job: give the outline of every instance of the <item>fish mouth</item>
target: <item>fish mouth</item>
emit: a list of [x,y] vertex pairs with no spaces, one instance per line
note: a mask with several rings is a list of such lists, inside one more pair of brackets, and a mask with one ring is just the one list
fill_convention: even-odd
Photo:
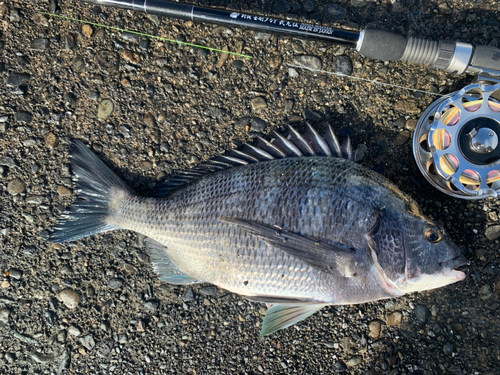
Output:
[[440,263],[442,267],[449,269],[454,270],[457,268],[470,264],[469,260],[463,256],[458,256],[456,257]]

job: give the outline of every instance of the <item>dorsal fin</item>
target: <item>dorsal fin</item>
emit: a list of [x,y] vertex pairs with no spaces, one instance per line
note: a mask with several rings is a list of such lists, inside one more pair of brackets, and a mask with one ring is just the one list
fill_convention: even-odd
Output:
[[306,131],[303,135],[289,125],[289,134],[288,138],[272,130],[273,139],[271,142],[257,136],[258,142],[256,146],[245,143],[242,150],[233,149],[226,155],[221,155],[190,169],[178,172],[160,184],[151,194],[153,196],[162,197],[183,186],[199,179],[208,174],[237,166],[243,166],[254,163],[290,157],[316,156],[337,157],[353,160],[354,154],[349,136],[341,146],[330,125],[327,126],[327,130],[324,136],[320,136],[318,132],[308,123],[306,123]]

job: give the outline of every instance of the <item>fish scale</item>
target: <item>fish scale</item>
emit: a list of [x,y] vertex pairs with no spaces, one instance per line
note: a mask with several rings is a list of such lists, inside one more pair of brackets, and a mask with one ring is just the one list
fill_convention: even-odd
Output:
[[[178,175],[160,185],[154,197],[141,197],[128,187],[81,142],[73,142],[71,150],[71,168],[78,198],[63,214],[56,224],[51,238],[52,242],[65,242],[116,229],[129,229],[147,236],[146,242],[154,268],[161,280],[182,285],[198,282],[208,282],[256,301],[270,303],[260,334],[266,335],[299,322],[328,304],[354,304],[398,296],[410,292],[437,288],[463,279],[465,274],[454,269],[468,262],[442,229],[422,216],[415,202],[385,178],[349,160],[315,155],[326,144],[334,146],[325,155],[338,155],[340,146],[330,127],[324,141],[309,125],[307,134],[303,136],[291,129],[292,141],[275,134],[277,143],[261,143],[278,157],[285,155],[299,155],[298,146],[306,156],[278,159],[255,147],[247,145],[245,149]],[[353,155],[348,141],[342,148],[346,156]]]

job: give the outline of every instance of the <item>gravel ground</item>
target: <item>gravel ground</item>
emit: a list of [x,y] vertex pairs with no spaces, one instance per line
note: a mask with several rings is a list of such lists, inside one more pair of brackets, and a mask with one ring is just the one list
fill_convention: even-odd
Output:
[[[498,200],[468,202],[447,197],[431,187],[421,175],[412,157],[411,140],[416,121],[435,96],[292,68],[288,64],[301,64],[436,93],[449,93],[472,81],[470,77],[456,77],[420,66],[368,60],[343,47],[215,26],[153,17],[69,1],[19,0],[0,6],[2,29],[0,36],[0,212],[0,374],[261,374],[295,373],[402,374],[500,374],[499,323],[500,272]],[[80,138],[137,190],[145,193],[172,171],[208,159],[271,129],[283,130],[287,123],[300,124],[306,117],[322,130],[328,121],[342,137],[349,134],[365,153],[360,163],[385,174],[420,203],[425,213],[443,225],[471,261],[465,281],[442,289],[364,305],[326,308],[300,324],[264,338],[258,337],[265,307],[208,285],[177,287],[159,282],[152,270],[142,239],[133,233],[121,231],[62,245],[47,243],[49,230],[64,207],[74,199],[68,168],[69,139]],[[327,3],[316,0],[240,1],[231,3],[219,0],[210,5],[341,27],[380,27],[422,37],[445,38],[499,46],[499,5],[495,0],[442,2],[425,0],[377,1],[355,0]],[[252,55],[252,59],[228,56],[38,14],[34,10],[54,11],[58,14]]]

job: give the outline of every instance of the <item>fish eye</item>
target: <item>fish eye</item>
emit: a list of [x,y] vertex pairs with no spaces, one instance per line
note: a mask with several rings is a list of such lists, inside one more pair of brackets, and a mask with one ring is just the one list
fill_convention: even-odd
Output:
[[429,242],[435,243],[440,241],[442,236],[441,233],[440,229],[436,226],[432,225],[430,225],[425,227],[424,231],[424,235]]

